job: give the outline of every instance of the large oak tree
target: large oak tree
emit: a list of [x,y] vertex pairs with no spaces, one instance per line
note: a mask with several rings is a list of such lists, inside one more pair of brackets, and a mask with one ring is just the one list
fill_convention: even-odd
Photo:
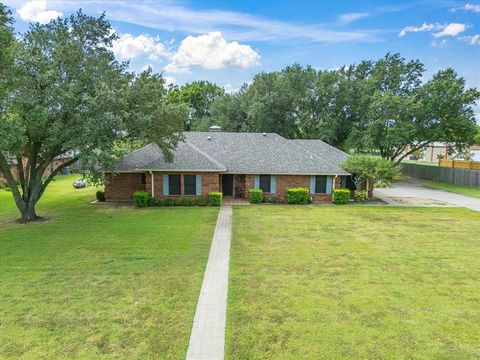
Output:
[[[7,59],[11,70],[7,73],[1,71],[0,148],[0,169],[4,174],[21,214],[21,220],[25,222],[37,219],[35,207],[50,182],[62,169],[81,159],[85,165],[94,168],[112,169],[116,160],[122,155],[121,146],[132,140],[142,141],[155,140],[167,155],[181,137],[179,132],[187,115],[185,108],[180,105],[166,105],[164,99],[166,92],[163,79],[149,70],[137,75],[128,72],[128,64],[117,62],[111,50],[112,42],[116,37],[105,17],[94,18],[79,12],[65,19],[58,18],[45,25],[35,24],[16,42],[12,42],[10,23],[3,7],[0,41],[10,43],[13,55]],[[70,154],[71,159],[59,165],[48,175],[47,171],[55,158],[66,153]],[[19,187],[13,172],[13,166],[18,174]],[[4,31],[8,34],[5,41]],[[0,61],[6,61],[3,55]]]

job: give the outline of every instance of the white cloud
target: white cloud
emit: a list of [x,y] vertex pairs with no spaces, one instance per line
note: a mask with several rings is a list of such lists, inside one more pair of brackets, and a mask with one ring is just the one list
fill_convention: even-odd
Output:
[[468,27],[464,24],[459,23],[441,24],[437,24],[439,23],[433,24],[424,23],[420,26],[408,26],[402,29],[399,34],[399,37],[403,37],[409,32],[415,32],[413,33],[422,32],[429,32],[434,30],[439,31],[431,35],[437,38],[446,36],[450,36],[454,37],[465,31]]
[[190,67],[197,66],[207,69],[236,68],[245,69],[259,64],[260,55],[253,50],[249,45],[244,45],[240,44],[236,41],[229,42],[224,38],[220,32],[211,32],[207,34],[198,36],[188,36],[182,41],[178,50],[171,58],[171,62],[165,67],[165,71],[175,73],[186,73],[190,72]]
[[468,41],[471,45],[474,45],[479,44],[480,46],[480,34],[475,34],[477,35],[470,36],[466,36],[460,37],[460,39]]
[[[192,9],[178,5],[173,1],[107,1],[101,2],[101,8],[98,1],[93,0],[82,2],[82,8],[98,13],[105,10],[110,20],[120,21],[171,32],[181,32],[198,35],[219,31],[227,37],[241,42],[250,41],[270,41],[274,40],[283,42],[289,40],[301,40],[324,43],[332,43],[350,41],[378,41],[380,32],[364,30],[358,30],[344,31],[332,29],[331,24],[302,24],[275,20],[243,12],[227,11],[212,9],[204,10]],[[63,8],[73,9],[75,2],[61,1]]]
[[405,36],[408,32],[418,32],[431,31],[435,29],[439,29],[441,25],[439,24],[431,24],[423,23],[422,25],[418,27],[414,26],[410,26],[404,27],[401,31],[400,30],[399,37],[401,37]]
[[351,13],[347,13],[340,15],[338,19],[341,23],[348,24],[355,21],[359,20],[366,17],[370,16],[370,14],[368,13],[357,13],[353,12]]
[[476,4],[466,3],[461,9],[474,12],[476,13],[480,13],[480,4]]
[[438,47],[443,48],[447,46],[447,40],[445,39],[441,39],[443,40],[433,40],[431,45],[433,46],[431,47]]
[[20,8],[16,10],[22,20],[30,22],[38,22],[42,24],[46,24],[51,20],[63,15],[62,13],[57,11],[51,10],[47,10],[47,1],[43,0],[35,0],[27,2]]
[[232,84],[228,83],[223,86],[223,87],[226,93],[228,94],[232,94],[238,91],[239,89],[238,87],[234,87]]
[[453,36],[453,37],[458,36],[458,35],[466,30],[466,26],[465,24],[457,23],[451,23],[447,25],[440,32],[436,33],[433,34],[434,37]]
[[144,55],[148,55],[148,60],[157,60],[161,57],[166,57],[169,55],[168,51],[164,45],[160,40],[160,38],[142,34],[142,35],[135,36],[127,33],[120,36],[120,38],[114,41],[112,49],[116,57],[117,57],[123,60],[129,60]]
[[169,76],[163,76],[163,78],[165,81],[165,85],[167,86],[171,85],[175,85],[177,82],[176,78]]

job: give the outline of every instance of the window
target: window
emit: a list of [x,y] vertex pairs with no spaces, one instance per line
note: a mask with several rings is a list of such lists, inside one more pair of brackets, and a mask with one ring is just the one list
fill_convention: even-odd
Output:
[[141,175],[141,182],[144,186],[146,183],[146,175],[147,174],[143,173]]
[[184,195],[196,195],[196,175],[184,175]]
[[260,175],[260,187],[263,191],[265,193],[270,193],[271,191],[271,175]]
[[181,176],[179,175],[170,175],[168,176],[169,180],[169,195],[181,195]]
[[327,192],[326,190],[327,186],[327,176],[316,176],[315,181],[315,193],[321,193],[323,194]]

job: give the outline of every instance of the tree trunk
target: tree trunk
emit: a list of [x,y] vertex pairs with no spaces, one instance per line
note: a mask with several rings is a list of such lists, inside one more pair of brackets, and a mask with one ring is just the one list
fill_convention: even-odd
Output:
[[37,217],[35,208],[36,204],[32,201],[27,202],[29,203],[24,204],[24,206],[19,207],[19,209],[21,213],[21,221],[22,223],[26,223],[30,221],[36,220],[39,218]]

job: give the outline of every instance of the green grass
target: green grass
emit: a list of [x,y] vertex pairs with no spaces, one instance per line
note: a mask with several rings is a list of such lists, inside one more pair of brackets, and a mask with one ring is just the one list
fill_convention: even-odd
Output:
[[227,317],[227,359],[480,359],[480,260],[480,213],[462,209],[370,207],[268,206],[252,206],[234,208],[232,246]]
[[191,327],[218,210],[211,208],[180,208],[148,209],[120,208],[87,204],[94,198],[95,188],[75,190],[70,186],[75,176],[65,176],[52,183],[38,208],[38,214],[47,217],[48,221],[23,225],[10,222],[19,216],[9,192],[0,189],[0,358],[51,359],[97,358],[178,359],[185,357]]
[[422,165],[433,166],[438,167],[439,166],[439,162],[438,161],[434,162],[425,161],[419,160],[402,160],[402,163],[406,163],[413,164]]
[[442,190],[446,191],[476,198],[480,199],[480,188],[476,188],[465,186],[447,183],[429,181],[427,182],[426,180],[425,185],[428,187]]

